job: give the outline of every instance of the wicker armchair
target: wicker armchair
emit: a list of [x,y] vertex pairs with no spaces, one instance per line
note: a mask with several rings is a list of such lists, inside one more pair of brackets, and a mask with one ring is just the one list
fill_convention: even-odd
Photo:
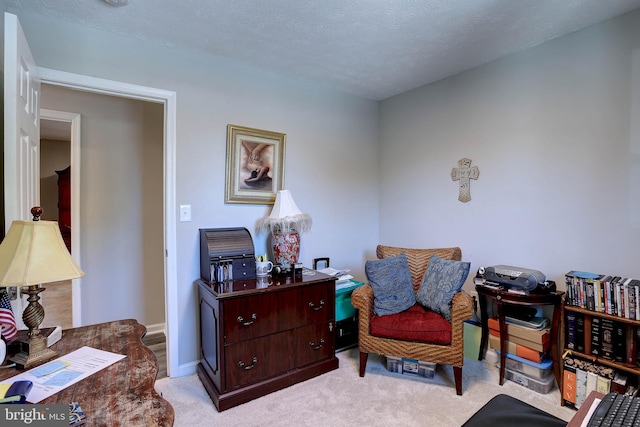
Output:
[[[462,368],[464,359],[463,346],[463,337],[464,321],[473,316],[474,308],[472,297],[462,290],[455,295],[452,302],[451,341],[449,345],[439,345],[377,337],[370,334],[370,321],[374,315],[374,300],[373,289],[367,284],[356,289],[352,295],[352,305],[359,310],[359,341],[360,363],[359,372],[360,378],[364,376],[369,352],[383,355],[449,365],[453,367],[457,395],[462,395]],[[414,289],[417,293],[431,256],[435,254],[441,258],[452,260],[461,260],[461,251],[459,247],[431,249],[411,249],[377,245],[376,255],[380,259],[397,255],[404,252],[408,261]]]

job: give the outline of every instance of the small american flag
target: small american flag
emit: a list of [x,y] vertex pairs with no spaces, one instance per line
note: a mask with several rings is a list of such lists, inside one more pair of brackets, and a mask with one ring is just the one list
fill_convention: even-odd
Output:
[[0,292],[0,330],[6,341],[9,341],[15,337],[17,333],[17,328],[10,301],[8,294],[5,289]]

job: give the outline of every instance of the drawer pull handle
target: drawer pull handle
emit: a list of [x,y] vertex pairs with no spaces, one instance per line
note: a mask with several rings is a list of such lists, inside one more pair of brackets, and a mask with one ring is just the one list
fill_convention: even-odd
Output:
[[249,326],[255,322],[257,318],[257,316],[254,312],[251,316],[251,320],[246,322],[242,316],[238,316],[237,321],[244,326]]
[[314,350],[318,350],[322,347],[324,343],[324,339],[320,339],[320,341],[318,345],[317,345],[312,341],[309,342],[309,344]]
[[239,361],[238,363],[239,367],[245,370],[249,370],[256,366],[257,361],[257,357],[253,357],[251,365],[244,365],[246,364],[242,361]]
[[320,300],[319,302],[319,306],[314,306],[316,305],[312,302],[309,302],[309,306],[312,310],[317,311],[323,308],[324,304],[324,300]]

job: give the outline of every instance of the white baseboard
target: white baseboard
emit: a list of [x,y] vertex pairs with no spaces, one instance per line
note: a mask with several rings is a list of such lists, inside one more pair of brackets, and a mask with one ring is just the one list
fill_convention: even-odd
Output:
[[200,361],[194,361],[184,364],[180,365],[177,374],[170,376],[173,377],[178,377],[192,375],[196,374],[196,369],[199,362]]
[[[172,372],[171,378],[192,375],[196,374],[197,365],[201,361],[197,360],[183,364],[178,367],[178,372]],[[146,336],[148,337],[155,334],[163,334],[166,336],[166,323],[158,323],[160,324],[146,325],[147,331]]]
[[160,324],[146,325],[145,326],[147,329],[147,336],[157,334],[161,334],[161,333],[166,335],[166,327],[165,323],[158,323]]

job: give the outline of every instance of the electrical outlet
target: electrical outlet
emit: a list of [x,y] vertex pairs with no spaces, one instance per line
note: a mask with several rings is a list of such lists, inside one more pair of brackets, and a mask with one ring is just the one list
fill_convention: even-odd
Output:
[[187,222],[191,221],[191,205],[180,205],[180,222]]

